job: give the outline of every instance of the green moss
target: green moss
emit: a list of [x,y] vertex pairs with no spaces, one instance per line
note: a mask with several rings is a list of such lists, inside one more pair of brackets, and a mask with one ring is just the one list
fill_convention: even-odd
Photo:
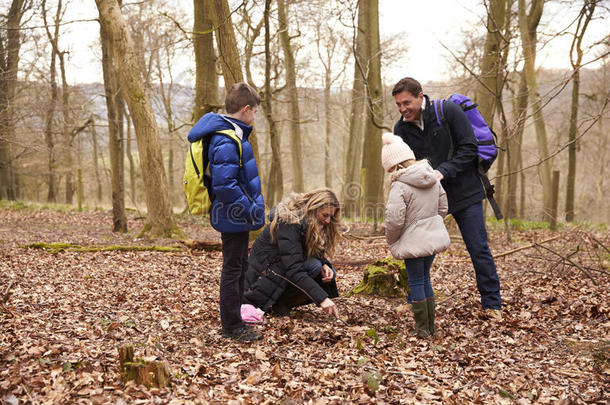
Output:
[[403,262],[390,258],[384,258],[368,266],[364,270],[363,279],[361,283],[352,290],[350,294],[378,295],[388,297],[405,297],[409,290],[407,273]]
[[119,245],[101,246],[82,246],[74,244],[62,243],[50,243],[38,242],[27,245],[21,247],[26,248],[43,249],[51,253],[56,253],[64,251],[85,252],[116,251],[147,251],[170,252],[180,252],[184,250],[180,247],[170,246],[158,246],[154,245],[150,246],[123,246]]

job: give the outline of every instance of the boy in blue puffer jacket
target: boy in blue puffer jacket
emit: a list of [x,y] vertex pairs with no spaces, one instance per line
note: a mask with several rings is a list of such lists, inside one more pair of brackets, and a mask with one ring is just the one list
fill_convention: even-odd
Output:
[[[240,314],[244,274],[248,267],[248,253],[249,231],[261,228],[264,224],[264,206],[257,166],[252,148],[248,140],[256,112],[260,103],[260,97],[252,87],[245,83],[236,83],[228,91],[225,101],[226,115],[211,112],[203,116],[188,133],[188,142],[194,142],[206,136],[210,137],[208,151],[209,169],[212,180],[209,191],[212,202],[210,213],[210,222],[213,228],[221,233],[223,261],[220,285],[220,310],[222,329],[222,336],[245,342],[262,339],[262,334],[250,327],[245,325]],[[233,130],[241,142],[241,156],[239,146],[232,137],[217,131]]]

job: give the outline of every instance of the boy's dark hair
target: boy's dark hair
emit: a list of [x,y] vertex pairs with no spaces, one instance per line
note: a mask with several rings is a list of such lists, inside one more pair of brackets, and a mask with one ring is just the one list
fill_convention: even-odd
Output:
[[232,85],[228,91],[225,100],[225,109],[228,114],[233,114],[237,112],[242,108],[248,105],[252,107],[252,108],[259,105],[261,100],[260,97],[254,89],[246,83],[239,82]]
[[420,83],[416,80],[410,77],[406,77],[399,80],[394,87],[392,91],[392,97],[407,90],[411,94],[416,97],[423,91]]

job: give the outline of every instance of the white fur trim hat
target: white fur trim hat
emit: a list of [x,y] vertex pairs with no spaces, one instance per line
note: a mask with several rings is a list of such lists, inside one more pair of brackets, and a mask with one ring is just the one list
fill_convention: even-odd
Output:
[[408,160],[415,159],[414,153],[411,149],[400,137],[388,132],[382,135],[382,139],[383,143],[381,155],[381,162],[384,169],[387,173],[393,167],[402,162]]

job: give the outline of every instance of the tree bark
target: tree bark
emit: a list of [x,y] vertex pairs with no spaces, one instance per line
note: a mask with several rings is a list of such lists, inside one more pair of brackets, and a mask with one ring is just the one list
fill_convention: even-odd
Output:
[[502,71],[503,71],[504,50],[507,45],[504,39],[503,29],[506,22],[506,0],[490,0],[489,3],[487,19],[487,32],[483,56],[480,65],[480,76],[476,92],[476,101],[478,105],[478,109],[488,124],[493,127],[493,120],[496,101],[501,95],[504,84]]
[[140,158],[141,169],[144,185],[148,215],[146,225],[140,235],[150,232],[150,237],[171,236],[179,231],[174,219],[171,207],[167,184],[167,179],[163,169],[163,163],[158,130],[149,96],[144,86],[140,72],[137,67],[137,61],[132,42],[126,24],[116,0],[96,0],[101,23],[106,28],[112,39],[113,55],[116,62],[119,84],[127,102],[134,125]]
[[366,99],[365,88],[365,74],[362,68],[367,58],[366,42],[364,38],[365,18],[364,0],[360,0],[358,8],[358,21],[354,29],[353,45],[354,69],[353,87],[351,93],[351,107],[349,133],[344,161],[345,173],[343,189],[344,215],[349,218],[359,215],[360,202],[362,195],[361,175],[363,142],[364,138],[364,127]]
[[262,101],[268,126],[270,142],[272,154],[272,159],[265,198],[268,206],[272,207],[280,200],[283,194],[283,176],[281,164],[280,143],[276,122],[273,116],[272,94],[271,87],[271,61],[270,38],[270,24],[269,17],[271,0],[265,0],[265,12],[264,16],[265,34],[265,73],[264,92]]
[[214,50],[213,41],[212,0],[194,0],[194,29],[193,40],[195,59],[196,72],[195,79],[195,106],[193,112],[193,122],[197,121],[205,114],[213,110],[214,106],[218,105],[218,77],[216,73],[216,63],[217,59]]
[[551,221],[552,198],[552,181],[551,177],[552,163],[552,159],[547,159],[549,152],[547,134],[542,109],[542,102],[538,92],[535,65],[537,38],[537,34],[536,30],[543,12],[544,0],[532,0],[530,7],[529,12],[526,11],[526,0],[518,0],[518,6],[519,24],[522,43],[524,62],[524,68],[530,96],[530,104],[532,108],[538,148],[539,154],[539,158],[544,161],[540,163],[540,176],[543,194],[542,219],[547,222]]
[[126,140],[126,153],[129,163],[130,186],[132,203],[137,206],[136,168],[132,151],[131,120],[129,114],[126,114],[126,127],[127,131]]
[[576,140],[578,133],[577,125],[578,123],[580,80],[580,71],[583,57],[582,42],[585,33],[594,13],[597,1],[595,0],[585,0],[579,18],[577,27],[574,36],[570,52],[570,59],[573,70],[573,83],[571,99],[570,123],[568,136],[569,140],[568,153],[569,153],[566,198],[565,217],[567,222],[572,222],[575,218],[575,195],[576,173],[576,159],[577,145]]
[[127,221],[125,209],[124,186],[124,171],[123,146],[121,133],[122,125],[122,117],[120,112],[123,108],[118,107],[123,104],[114,61],[113,50],[113,38],[108,26],[100,19],[100,33],[102,49],[102,62],[106,103],[107,107],[109,141],[109,152],[111,172],[111,186],[113,221],[113,232],[127,232]]
[[380,161],[382,143],[381,136],[381,129],[378,125],[381,121],[382,97],[380,49],[378,0],[371,0],[365,2],[366,29],[364,29],[368,60],[368,70],[366,80],[367,102],[368,108],[364,131],[364,147],[362,165],[364,172],[364,188],[365,218],[372,217],[376,224],[383,215],[384,207],[382,195],[384,173]]
[[65,200],[67,204],[72,204],[75,191],[74,176],[73,140],[74,140],[73,128],[74,124],[70,113],[69,98],[70,91],[66,76],[65,57],[65,51],[58,51],[58,57],[59,61],[62,86],[62,105],[63,127],[63,163],[65,174]]
[[[219,59],[221,63],[224,81],[226,91],[235,83],[244,81],[235,35],[231,18],[231,13],[227,0],[210,0],[213,5],[211,16],[212,15],[216,36]],[[253,149],[255,160],[260,163],[259,154],[256,134],[254,129],[249,137],[249,141]]]
[[97,192],[97,199],[98,203],[101,203],[102,197],[102,184],[100,175],[99,171],[98,154],[98,149],[97,136],[94,118],[92,114],[90,119],[91,123],[90,122],[92,139],[93,152],[94,172],[96,180]]
[[46,1],[43,0],[42,4],[44,25],[51,45],[50,79],[51,95],[46,111],[45,118],[45,140],[48,151],[48,179],[48,185],[47,202],[56,202],[57,197],[56,160],[56,156],[54,136],[54,122],[55,108],[58,98],[58,90],[56,78],[57,74],[56,68],[57,52],[57,42],[59,34],[59,23],[61,12],[61,0],[58,2],[53,35],[50,31],[46,16]]
[[504,215],[507,219],[519,217],[517,209],[518,184],[520,163],[522,159],[521,147],[522,143],[525,122],[527,114],[528,94],[527,83],[524,72],[520,73],[520,81],[516,99],[513,106],[513,122],[515,122],[515,130],[507,139],[506,145],[508,162],[507,169],[508,174],[507,185],[506,201],[503,205]]
[[286,76],[286,89],[288,96],[289,113],[290,117],[289,124],[289,129],[291,141],[292,172],[293,176],[293,189],[297,192],[304,192],[303,165],[303,157],[300,122],[300,114],[296,81],[296,68],[294,54],[289,38],[287,13],[284,0],[277,0],[278,10],[279,35],[281,44],[283,51]]
[[15,173],[12,158],[11,143],[15,136],[15,128],[13,112],[19,61],[19,53],[21,44],[20,37],[20,24],[27,5],[25,0],[13,0],[7,16],[7,25],[6,43],[0,36],[0,154],[0,199],[16,200],[17,196]]

